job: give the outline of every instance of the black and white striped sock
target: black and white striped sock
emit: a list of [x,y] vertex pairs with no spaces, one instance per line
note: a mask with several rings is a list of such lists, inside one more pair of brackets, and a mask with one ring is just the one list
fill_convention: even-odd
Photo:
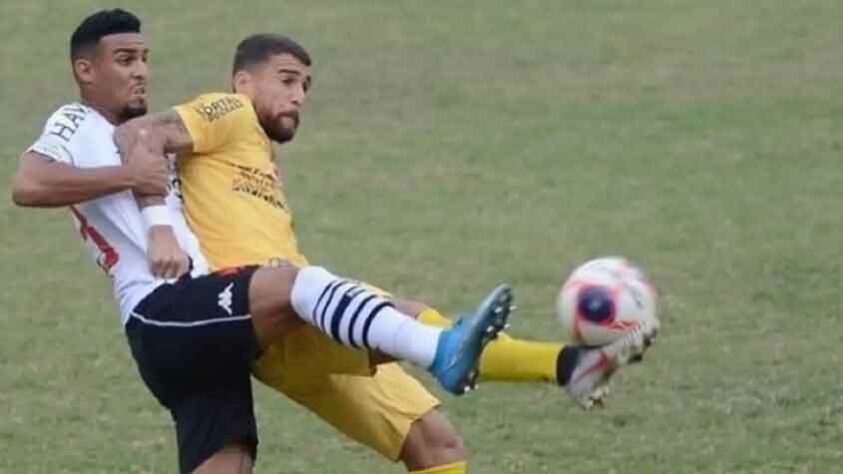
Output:
[[425,368],[432,364],[442,328],[422,324],[412,317],[397,311],[390,301],[353,281],[337,277],[321,267],[309,266],[300,269],[292,289],[292,305],[299,317],[342,344],[353,347],[375,349],[402,360],[407,360]]

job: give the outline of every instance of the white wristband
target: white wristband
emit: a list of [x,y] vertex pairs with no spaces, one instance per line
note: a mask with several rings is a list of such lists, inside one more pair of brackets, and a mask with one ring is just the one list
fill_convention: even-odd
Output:
[[153,205],[143,208],[141,211],[142,216],[146,224],[148,229],[154,226],[173,226],[173,222],[171,216],[170,211],[166,205]]

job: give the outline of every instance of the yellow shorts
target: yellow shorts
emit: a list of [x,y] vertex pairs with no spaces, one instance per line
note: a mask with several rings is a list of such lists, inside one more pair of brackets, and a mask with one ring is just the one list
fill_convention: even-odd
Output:
[[256,362],[253,372],[256,378],[302,405],[351,438],[377,451],[392,461],[397,461],[411,423],[441,403],[431,394],[414,378],[409,375],[396,363],[381,364],[375,369],[370,366],[368,351],[350,348],[340,345],[311,326],[302,326],[284,338],[282,342],[269,347]]

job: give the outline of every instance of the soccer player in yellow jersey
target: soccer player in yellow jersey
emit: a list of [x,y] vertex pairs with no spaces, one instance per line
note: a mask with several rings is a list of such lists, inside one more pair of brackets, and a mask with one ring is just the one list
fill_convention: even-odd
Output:
[[[207,259],[215,269],[258,265],[300,268],[294,284],[306,279],[319,295],[312,309],[297,303],[296,287],[292,288],[292,305],[307,324],[285,329],[283,339],[266,347],[252,369],[259,380],[289,396],[352,438],[372,448],[393,461],[402,460],[410,472],[452,474],[466,473],[465,454],[460,437],[436,408],[440,402],[395,363],[387,361],[373,366],[369,351],[382,348],[366,342],[367,330],[359,312],[385,296],[371,288],[313,271],[299,251],[292,228],[292,216],[284,196],[274,160],[272,142],[285,143],[294,137],[310,83],[310,56],[300,45],[285,36],[265,34],[250,36],[238,45],[233,65],[233,93],[204,94],[172,110],[135,120],[117,132],[122,141],[149,140],[152,153],[179,152],[178,169],[185,213]],[[548,381],[564,386],[577,402],[587,408],[602,400],[607,380],[619,366],[641,355],[654,335],[653,328],[636,328],[615,344],[599,348],[565,347],[561,344],[522,341],[504,335],[486,345],[480,360],[480,377],[491,380]],[[426,305],[391,298],[390,304],[405,314],[413,314],[427,326],[451,327],[451,321]],[[391,352],[401,357],[418,342],[413,338],[404,338]],[[509,297],[499,293],[493,312],[507,312]]]

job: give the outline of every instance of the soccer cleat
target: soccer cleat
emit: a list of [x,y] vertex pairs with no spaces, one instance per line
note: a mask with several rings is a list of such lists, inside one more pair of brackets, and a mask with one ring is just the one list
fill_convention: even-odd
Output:
[[502,285],[492,290],[473,313],[462,317],[451,327],[443,331],[439,338],[433,363],[429,370],[446,390],[456,395],[461,395],[475,388],[478,375],[478,365],[480,356],[486,344],[497,337],[498,333],[504,329],[511,311],[512,293],[508,286]]
[[616,370],[625,365],[641,361],[644,353],[654,340],[658,332],[658,325],[647,323],[642,323],[631,329],[621,338],[607,345],[598,347],[578,347],[573,355],[575,361],[564,363],[567,367],[564,387],[568,394],[582,407],[587,410],[595,406],[602,406],[604,398],[609,394],[608,382]]

